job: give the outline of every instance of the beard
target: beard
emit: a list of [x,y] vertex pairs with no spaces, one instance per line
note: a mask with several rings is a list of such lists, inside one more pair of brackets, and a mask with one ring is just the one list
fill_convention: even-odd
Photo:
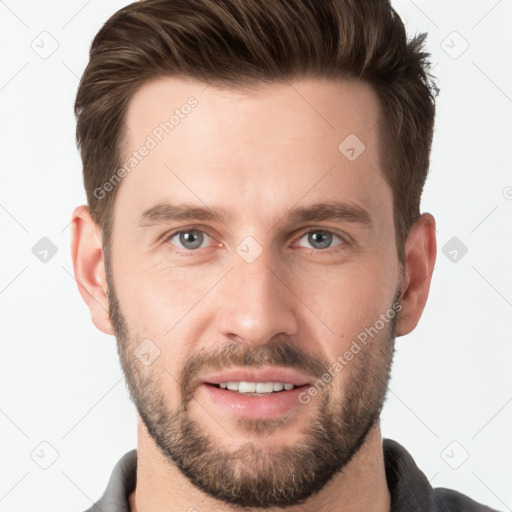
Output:
[[[264,346],[236,343],[225,344],[221,349],[208,351],[204,349],[190,356],[176,378],[180,404],[172,410],[166,400],[166,388],[156,371],[143,366],[133,354],[139,340],[129,332],[110,278],[107,264],[107,276],[110,318],[114,327],[120,360],[132,400],[144,425],[161,452],[191,483],[211,497],[236,507],[252,508],[287,507],[300,504],[323,488],[336,474],[344,469],[360,449],[379,418],[387,393],[394,350],[396,316],[341,370],[350,372],[343,389],[335,385],[338,379],[334,376],[327,386],[322,389],[308,407],[316,407],[315,416],[303,426],[297,444],[278,447],[267,439],[274,430],[285,427],[288,420],[301,422],[296,406],[292,418],[262,420],[236,419],[236,427],[257,436],[257,441],[247,441],[237,448],[227,448],[231,433],[226,433],[226,447],[209,434],[204,424],[196,421],[190,415],[189,405],[194,401],[194,392],[198,377],[208,368],[283,366],[305,371],[316,377],[321,377],[333,363],[301,350],[287,340],[272,340]],[[392,304],[398,304],[400,291],[398,287]]]

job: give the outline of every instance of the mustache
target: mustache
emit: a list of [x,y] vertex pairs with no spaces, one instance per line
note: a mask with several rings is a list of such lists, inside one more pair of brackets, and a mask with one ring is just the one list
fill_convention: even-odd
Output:
[[316,378],[321,378],[329,366],[328,361],[321,357],[298,347],[289,341],[272,341],[264,345],[256,346],[245,343],[229,343],[215,350],[208,351],[202,350],[192,355],[184,365],[179,378],[179,383],[181,394],[182,406],[192,399],[198,381],[198,377],[207,370],[220,370],[235,367],[249,367],[256,368],[264,366],[277,366],[293,368],[307,373]]

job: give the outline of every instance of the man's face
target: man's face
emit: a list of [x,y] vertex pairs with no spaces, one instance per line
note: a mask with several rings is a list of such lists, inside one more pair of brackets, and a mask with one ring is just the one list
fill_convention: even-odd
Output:
[[[218,499],[244,506],[283,506],[298,503],[323,487],[355,455],[378,418],[387,388],[395,335],[396,305],[400,297],[401,277],[395,246],[392,193],[383,177],[378,140],[379,104],[371,87],[357,81],[308,80],[266,85],[257,92],[237,92],[217,88],[189,79],[167,78],[144,85],[132,98],[127,113],[127,155],[147,153],[122,181],[116,197],[109,279],[109,303],[123,368],[138,412],[156,445],[195,485]],[[219,216],[179,217],[175,206],[215,210]],[[329,209],[312,206],[337,203],[339,216],[328,215]],[[243,383],[238,391],[225,388],[225,382]],[[162,126],[178,108],[171,130]],[[285,383],[295,385],[294,390],[281,389]],[[193,96],[192,108],[181,107]]]

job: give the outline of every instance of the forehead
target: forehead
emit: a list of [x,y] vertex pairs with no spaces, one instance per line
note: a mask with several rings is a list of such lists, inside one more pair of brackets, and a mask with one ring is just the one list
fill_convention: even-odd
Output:
[[378,99],[370,85],[358,80],[307,79],[262,85],[256,90],[237,90],[215,87],[190,78],[167,77],[145,84],[130,100],[126,115],[126,142],[123,162],[125,173],[116,200],[116,210],[123,210],[132,223],[138,221],[138,215],[152,205],[168,201],[218,205],[237,218],[264,214],[261,205],[267,206],[274,217],[298,202],[311,202],[319,200],[344,199],[373,210],[391,205],[391,193],[384,179],[380,164],[378,130],[380,111]]

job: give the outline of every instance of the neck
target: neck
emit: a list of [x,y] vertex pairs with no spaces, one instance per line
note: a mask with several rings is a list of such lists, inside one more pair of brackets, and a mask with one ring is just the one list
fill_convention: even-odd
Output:
[[[386,480],[380,426],[378,421],[368,435],[364,444],[343,471],[336,474],[330,482],[318,493],[312,496],[303,504],[286,508],[286,512],[390,512],[390,495]],[[149,512],[155,510],[170,512],[231,512],[233,507],[209,496],[197,488],[171,463],[162,455],[139,418],[138,422],[137,487],[129,496],[130,512]],[[272,512],[285,510],[281,508],[266,509]]]

